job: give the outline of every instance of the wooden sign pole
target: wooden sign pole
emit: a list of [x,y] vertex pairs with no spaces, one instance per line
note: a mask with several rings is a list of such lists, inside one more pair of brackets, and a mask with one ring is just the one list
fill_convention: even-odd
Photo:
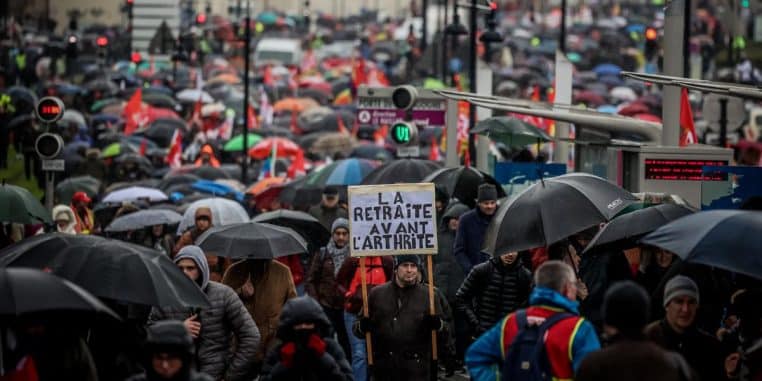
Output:
[[[363,303],[363,315],[366,319],[369,317],[368,302],[367,281],[366,276],[366,270],[365,261],[367,257],[360,257],[359,260],[360,264],[361,280],[361,288]],[[369,366],[373,366],[373,356],[371,338],[371,333],[366,331],[365,335],[366,343],[367,361]]]
[[[434,315],[436,314],[434,294],[433,267],[433,261],[432,259],[433,255],[427,255],[427,269],[428,281],[429,301],[430,307],[429,305],[430,314]],[[432,344],[432,358],[435,362],[438,358],[437,343],[437,331],[432,330],[431,334]]]

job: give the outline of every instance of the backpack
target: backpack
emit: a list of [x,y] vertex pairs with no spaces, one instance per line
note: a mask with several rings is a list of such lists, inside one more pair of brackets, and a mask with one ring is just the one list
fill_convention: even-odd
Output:
[[515,317],[518,330],[509,347],[502,369],[502,379],[514,381],[531,381],[552,380],[552,374],[550,365],[545,348],[545,334],[554,325],[562,320],[576,316],[570,313],[556,313],[548,317],[541,325],[529,325],[525,308],[516,312]]

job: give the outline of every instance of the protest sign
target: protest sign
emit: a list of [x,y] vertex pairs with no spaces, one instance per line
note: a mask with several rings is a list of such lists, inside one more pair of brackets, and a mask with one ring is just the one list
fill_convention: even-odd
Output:
[[397,184],[362,186],[349,186],[348,191],[349,199],[350,255],[354,257],[409,254],[436,254],[437,250],[436,218],[434,184],[430,183],[420,184]]

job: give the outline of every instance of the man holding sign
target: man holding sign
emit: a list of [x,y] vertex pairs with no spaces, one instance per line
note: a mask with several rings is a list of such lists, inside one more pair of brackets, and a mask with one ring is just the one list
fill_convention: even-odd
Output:
[[[395,257],[394,279],[373,289],[370,293],[368,303],[369,317],[364,317],[356,322],[354,334],[359,337],[365,337],[366,333],[371,333],[372,349],[374,365],[372,371],[374,380],[415,381],[431,379],[432,349],[431,331],[435,331],[441,343],[448,342],[448,324],[437,314],[430,314],[428,287],[419,281],[421,262],[417,255],[402,255]],[[435,311],[445,311],[441,297],[436,300]]]
[[[438,359],[437,342],[450,344],[448,324],[440,317],[450,311],[443,297],[435,297],[433,285],[431,254],[437,254],[437,239],[434,183],[419,184],[397,184],[349,187],[350,253],[351,257],[384,256],[395,256],[394,273],[391,280],[373,288],[368,297],[366,276],[362,276],[363,308],[362,317],[353,324],[355,336],[366,338],[368,359],[375,380],[428,380],[436,376],[432,364]],[[422,265],[418,254],[427,255],[427,266],[428,284],[422,283]],[[361,268],[360,273],[364,274],[365,261],[360,261]],[[452,345],[442,345],[451,353]]]

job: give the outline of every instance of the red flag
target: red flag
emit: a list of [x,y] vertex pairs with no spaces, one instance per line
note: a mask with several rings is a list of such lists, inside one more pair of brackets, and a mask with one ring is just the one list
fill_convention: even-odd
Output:
[[534,85],[533,88],[533,90],[531,98],[532,101],[539,101],[541,100],[540,89],[539,85]]
[[270,65],[266,65],[264,69],[263,82],[266,86],[267,85],[271,86],[275,84],[275,81],[272,74],[271,67]]
[[302,131],[299,128],[297,122],[297,114],[295,110],[291,112],[290,130],[293,134],[298,135],[300,135]]
[[368,81],[365,62],[363,58],[359,58],[353,65],[352,79],[354,87],[356,88],[363,84],[367,84]]
[[124,133],[128,136],[132,134],[139,127],[139,123],[141,116],[142,92],[142,88],[138,88],[132,96],[125,107],[123,113],[124,113],[125,127]]
[[359,132],[359,128],[360,126],[358,121],[357,118],[355,118],[353,124],[353,126],[351,134],[353,137],[357,137]]
[[344,134],[348,134],[348,131],[346,127],[342,117],[339,115],[337,115],[338,129],[339,133]]
[[441,158],[439,148],[435,136],[433,136],[432,135],[430,148],[429,155],[428,159],[432,161],[439,161]]
[[181,157],[182,153],[182,137],[179,132],[179,130],[175,130],[172,137],[171,144],[166,157],[165,158],[165,162],[172,168],[176,168],[182,165]]
[[305,163],[304,154],[302,150],[298,150],[296,154],[294,159],[288,169],[287,174],[289,178],[293,178],[301,174],[306,173],[305,168]]
[[145,156],[147,149],[147,139],[143,138],[142,137],[139,153],[141,156]]
[[679,145],[684,146],[698,143],[697,139],[691,107],[688,96],[687,88],[682,88],[681,95],[680,120],[680,136]]
[[376,145],[381,147],[385,146],[386,140],[387,134],[388,136],[388,125],[382,125],[382,127],[376,130],[373,135],[374,139]]
[[251,105],[247,105],[247,116],[249,123],[249,129],[259,129],[257,118]]

